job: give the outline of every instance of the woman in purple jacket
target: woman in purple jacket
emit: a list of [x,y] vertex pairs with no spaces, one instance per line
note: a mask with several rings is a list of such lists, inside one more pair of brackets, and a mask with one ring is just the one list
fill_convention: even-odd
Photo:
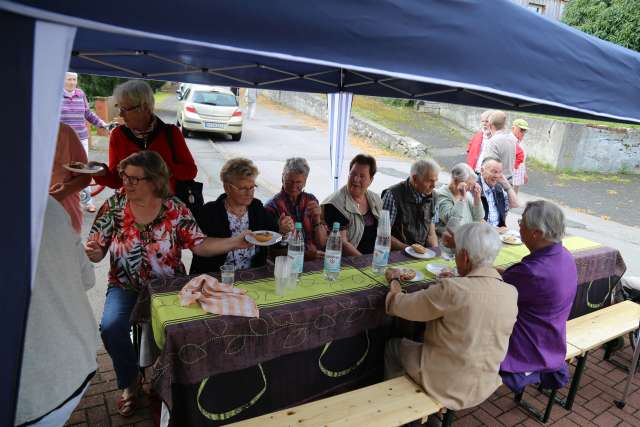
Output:
[[[61,117],[60,121],[68,125],[74,129],[78,136],[88,157],[88,147],[89,131],[86,125],[86,120],[99,128],[108,128],[108,124],[90,110],[89,104],[85,94],[77,85],[78,78],[76,73],[67,72],[65,78],[62,104],[61,109]],[[89,212],[95,212],[96,208],[92,202],[90,186],[81,191],[80,200]]]

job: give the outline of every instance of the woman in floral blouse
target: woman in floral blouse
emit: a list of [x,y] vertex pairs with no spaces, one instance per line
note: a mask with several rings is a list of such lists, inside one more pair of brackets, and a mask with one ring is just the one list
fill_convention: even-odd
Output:
[[160,276],[169,276],[186,273],[181,260],[181,249],[190,249],[194,254],[202,256],[213,256],[251,247],[244,239],[244,233],[230,238],[208,238],[201,231],[188,208],[176,198],[170,195],[168,168],[160,155],[152,151],[142,151],[131,155],[120,162],[118,168],[124,187],[106,201],[100,209],[94,222],[85,249],[90,261],[100,262],[109,250],[110,256],[110,267],[104,312],[100,327],[102,337],[106,350],[112,358],[119,388],[124,389],[118,404],[118,412],[124,416],[131,416],[135,410],[137,393],[139,388],[138,371],[135,350],[129,338],[129,318],[139,291],[147,280]]

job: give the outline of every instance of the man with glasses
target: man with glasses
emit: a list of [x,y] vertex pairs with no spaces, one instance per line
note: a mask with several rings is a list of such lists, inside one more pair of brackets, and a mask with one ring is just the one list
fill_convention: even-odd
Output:
[[561,388],[568,380],[569,373],[565,363],[566,347],[566,323],[572,308],[577,289],[577,271],[574,256],[563,246],[562,241],[565,231],[565,215],[558,206],[548,201],[539,200],[527,203],[519,224],[521,240],[530,252],[522,261],[506,269],[502,276],[504,281],[514,286],[518,292],[518,316],[510,340],[506,357],[502,363],[500,373],[505,384],[517,394],[522,392],[526,385],[543,381],[547,389]]

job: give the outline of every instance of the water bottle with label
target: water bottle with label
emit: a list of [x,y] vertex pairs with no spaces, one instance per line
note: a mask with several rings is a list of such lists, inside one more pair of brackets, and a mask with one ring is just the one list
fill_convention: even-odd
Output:
[[334,281],[338,278],[340,270],[342,247],[340,231],[340,224],[337,222],[333,222],[332,230],[327,240],[324,259],[324,274],[326,279],[330,281]]
[[294,231],[292,232],[288,242],[288,251],[287,255],[292,259],[291,274],[291,286],[294,287],[299,278],[299,274],[301,274],[303,270],[305,245],[304,236],[302,229],[302,225],[300,222],[296,222]]
[[373,272],[377,274],[383,274],[388,263],[391,243],[391,230],[390,219],[388,210],[382,210],[378,222],[377,235],[373,254],[372,267]]

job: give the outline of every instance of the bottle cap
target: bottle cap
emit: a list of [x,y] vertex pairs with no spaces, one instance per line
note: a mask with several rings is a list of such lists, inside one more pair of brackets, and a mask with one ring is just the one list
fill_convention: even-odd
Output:
[[302,230],[302,223],[300,222],[296,222],[295,225],[295,229],[300,230]]
[[339,230],[340,228],[340,223],[338,222],[334,222],[332,228],[335,232],[335,230]]

